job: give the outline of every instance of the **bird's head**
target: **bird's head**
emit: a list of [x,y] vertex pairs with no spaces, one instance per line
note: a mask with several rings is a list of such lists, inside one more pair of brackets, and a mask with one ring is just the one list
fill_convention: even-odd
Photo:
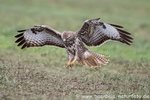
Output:
[[63,31],[62,38],[64,42],[67,42],[74,41],[75,39],[75,37],[76,33],[71,31],[65,31],[64,33]]

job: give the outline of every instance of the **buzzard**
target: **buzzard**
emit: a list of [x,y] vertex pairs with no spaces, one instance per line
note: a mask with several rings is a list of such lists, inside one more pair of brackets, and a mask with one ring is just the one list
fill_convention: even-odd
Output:
[[104,56],[99,54],[94,53],[88,50],[86,46],[98,46],[105,42],[109,40],[113,40],[121,42],[125,44],[129,45],[132,43],[133,39],[130,33],[124,30],[122,26],[114,24],[109,24],[102,21],[101,20],[100,18],[95,18],[97,19],[91,19],[84,21],[84,23],[81,28],[78,32],[66,31],[62,32],[57,31],[52,28],[45,25],[39,25],[29,28],[30,29],[21,30],[17,31],[20,33],[15,36],[18,39],[14,42],[18,43],[18,46],[21,46],[21,49],[32,47],[38,47],[46,45],[52,45],[67,49],[66,50],[68,55],[68,62],[66,66],[67,67],[72,67],[72,65],[76,62],[78,62],[80,64],[92,67],[98,67],[102,65],[104,65],[108,63],[108,59]]

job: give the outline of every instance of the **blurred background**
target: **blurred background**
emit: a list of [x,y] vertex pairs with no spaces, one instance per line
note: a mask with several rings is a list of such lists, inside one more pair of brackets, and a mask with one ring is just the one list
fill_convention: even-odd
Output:
[[[150,0],[0,0],[0,97],[3,98],[31,97],[40,98],[46,98],[52,95],[72,95],[88,93],[92,94],[96,93],[106,94],[104,93],[115,94],[123,93],[132,94],[150,94],[150,35]],[[102,68],[97,70],[93,70],[77,65],[71,70],[69,70],[63,67],[66,61],[66,53],[64,49],[59,48],[51,46],[47,46],[40,48],[31,48],[23,50],[16,46],[14,37],[19,29],[24,29],[30,27],[34,25],[44,24],[48,25],[61,32],[66,30],[77,31],[81,28],[82,25],[85,20],[99,17],[105,22],[117,24],[124,26],[127,31],[131,32],[134,38],[134,42],[131,46],[127,46],[123,44],[115,42],[109,42],[104,45],[90,49],[95,52],[103,54],[110,57],[110,63]],[[100,85],[99,88],[93,88],[98,85]],[[82,89],[79,87],[83,87]]]

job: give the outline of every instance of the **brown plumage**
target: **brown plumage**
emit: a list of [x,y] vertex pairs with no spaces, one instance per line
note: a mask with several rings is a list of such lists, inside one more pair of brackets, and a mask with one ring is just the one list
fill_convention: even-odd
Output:
[[19,34],[18,34],[14,37],[17,38],[15,42],[17,43],[17,46],[21,46],[22,49],[32,47],[38,47],[46,45],[52,45],[67,49],[66,50],[68,55],[68,60],[67,67],[71,67],[75,62],[88,66],[98,66],[104,65],[108,63],[108,59],[105,56],[98,54],[93,53],[87,49],[85,45],[90,46],[96,46],[101,44],[107,41],[108,40],[112,40],[119,41],[128,45],[132,44],[133,38],[131,37],[131,33],[124,31],[122,26],[114,24],[108,24],[101,21],[100,20],[99,18],[96,19],[94,19],[86,20],[81,28],[78,32],[66,31],[61,33],[57,31],[50,27],[44,25],[40,25],[32,27],[28,29],[22,30],[18,30]]

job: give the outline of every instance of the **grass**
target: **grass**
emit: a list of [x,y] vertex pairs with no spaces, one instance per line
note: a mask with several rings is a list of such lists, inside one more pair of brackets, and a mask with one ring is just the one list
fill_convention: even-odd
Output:
[[[87,95],[91,96],[103,94],[115,95],[116,96],[121,94],[132,95],[130,94],[141,95],[150,95],[150,50],[150,19],[149,21],[150,16],[149,12],[150,6],[150,0],[110,0],[74,0],[76,1],[68,0],[22,0],[0,0],[0,46],[0,98],[6,100],[17,100],[32,99],[39,100],[54,99],[59,98],[69,100],[73,99],[75,100],[78,98],[82,99],[83,95]],[[17,30],[25,28],[32,26],[36,24],[46,24],[60,31],[69,30],[75,31],[79,30],[84,20],[91,18],[95,18],[98,17],[102,18],[105,22],[121,24],[129,31],[133,34],[134,38],[134,42],[132,46],[127,46],[123,44],[115,42],[109,42],[100,47],[88,48],[95,52],[110,56],[110,63],[107,65],[99,69],[92,69],[82,66],[77,65],[70,69],[66,69],[64,65],[66,61],[66,53],[64,49],[59,48],[51,46],[47,46],[40,48],[33,48],[22,50],[16,46],[14,36]]]

